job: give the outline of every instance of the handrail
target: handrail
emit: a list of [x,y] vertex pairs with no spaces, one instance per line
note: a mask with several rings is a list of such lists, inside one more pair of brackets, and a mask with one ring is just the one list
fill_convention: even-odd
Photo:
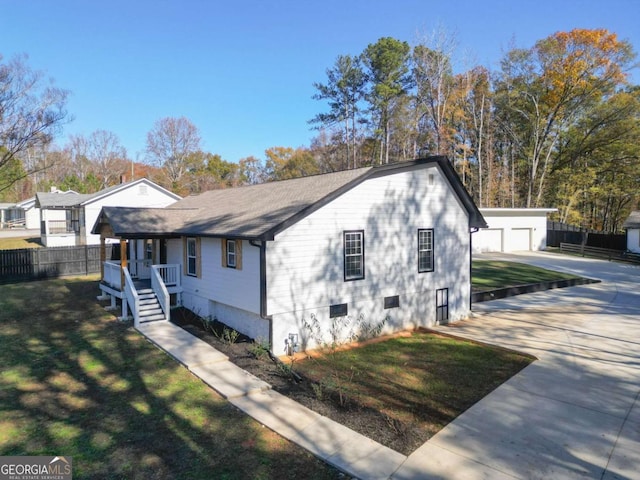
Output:
[[151,283],[152,289],[156,295],[161,308],[162,308],[164,314],[165,320],[169,320],[170,314],[170,298],[169,294],[162,277],[160,273],[160,266],[152,266],[151,279]]
[[126,309],[125,302],[129,307],[131,309],[134,320],[134,326],[137,328],[139,325],[139,296],[132,279],[127,268],[123,268],[122,270],[124,274],[125,282],[125,295],[122,300],[123,302],[123,317],[126,316]]

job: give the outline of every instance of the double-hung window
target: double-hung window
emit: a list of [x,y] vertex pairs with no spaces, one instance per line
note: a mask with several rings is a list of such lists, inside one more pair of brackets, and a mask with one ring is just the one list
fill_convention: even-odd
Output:
[[242,270],[242,240],[238,239],[225,239],[221,239],[222,267],[225,268],[230,268],[238,270]]
[[347,281],[362,279],[365,277],[364,262],[364,231],[360,230],[361,231],[345,231],[343,240],[344,248],[344,280]]
[[197,255],[196,238],[188,237],[186,240],[186,247],[187,271],[187,275],[192,276],[197,276]]
[[434,271],[434,234],[433,229],[418,229],[418,273],[429,272]]
[[237,253],[236,248],[236,240],[227,240],[226,245],[226,251],[227,267],[232,268],[236,268],[236,257]]

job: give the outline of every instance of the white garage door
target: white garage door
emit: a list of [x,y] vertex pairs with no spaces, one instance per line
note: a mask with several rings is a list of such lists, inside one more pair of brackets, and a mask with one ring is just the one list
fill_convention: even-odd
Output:
[[527,251],[531,250],[531,228],[515,228],[511,230],[510,241],[510,251]]
[[503,229],[482,229],[472,235],[473,251],[478,253],[483,252],[503,252]]

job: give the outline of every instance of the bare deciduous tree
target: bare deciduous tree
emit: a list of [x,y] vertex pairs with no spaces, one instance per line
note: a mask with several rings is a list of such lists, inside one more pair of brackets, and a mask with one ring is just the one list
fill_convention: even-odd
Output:
[[155,165],[163,168],[170,182],[176,187],[188,169],[188,160],[190,155],[200,149],[200,137],[198,129],[191,121],[184,117],[167,117],[159,120],[155,123],[153,128],[147,135],[147,155],[150,162]]
[[20,155],[30,149],[46,146],[50,143],[67,118],[66,103],[68,95],[67,91],[53,86],[50,81],[44,81],[42,73],[31,69],[26,63],[26,56],[18,56],[6,63],[0,63],[0,192],[17,181],[37,171],[24,166],[20,162]]

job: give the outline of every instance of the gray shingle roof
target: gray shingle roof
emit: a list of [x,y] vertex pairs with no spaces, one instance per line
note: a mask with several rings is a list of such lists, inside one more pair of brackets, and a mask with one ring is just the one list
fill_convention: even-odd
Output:
[[176,231],[183,226],[185,220],[198,213],[198,208],[182,209],[127,207],[103,207],[101,212],[93,228],[93,233],[100,233],[99,228],[100,224],[109,224],[115,233],[119,236],[131,238],[150,236],[163,236]]
[[640,228],[640,211],[632,211],[629,216],[626,220],[623,225],[623,228]]
[[66,208],[77,207],[85,201],[97,194],[80,194],[73,192],[56,192],[52,193],[44,192],[38,192],[36,195],[36,201],[40,208]]
[[[372,175],[382,175],[402,169],[425,165],[439,164],[470,216],[469,226],[482,228],[487,226],[481,214],[463,186],[446,157],[429,157],[431,158],[380,167],[369,167],[249,186],[209,191],[196,196],[187,197],[163,209],[128,209],[115,207],[103,208],[103,214],[117,236],[142,237],[146,235],[185,235],[272,240],[274,235],[343,193]],[[99,218],[92,233],[99,233],[99,222],[106,220]]]
[[294,179],[235,188],[209,191],[197,196],[185,198],[167,208],[200,208],[199,213],[186,220],[177,233],[196,235],[236,237],[261,237],[268,236],[272,230],[306,209],[312,207],[364,175],[372,169],[370,167]]

